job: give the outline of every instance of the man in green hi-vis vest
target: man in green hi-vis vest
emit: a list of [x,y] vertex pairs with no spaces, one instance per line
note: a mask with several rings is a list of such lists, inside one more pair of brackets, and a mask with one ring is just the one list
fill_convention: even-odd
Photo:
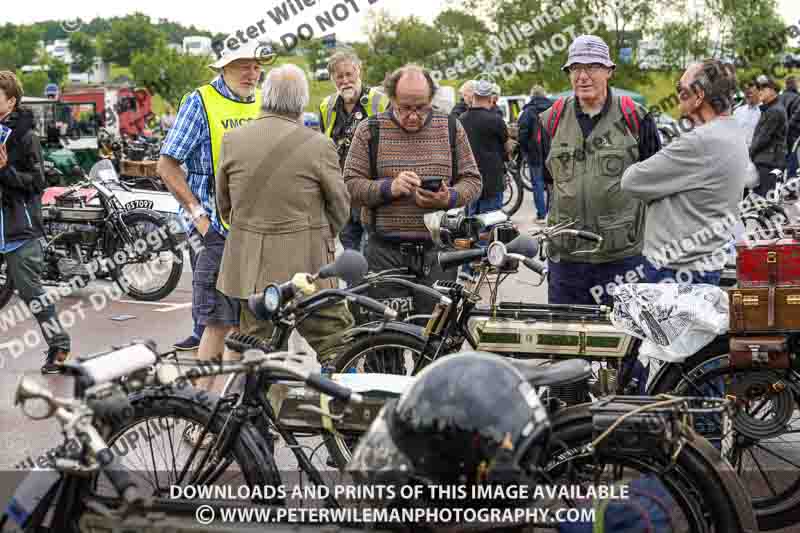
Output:
[[214,177],[223,136],[226,132],[258,117],[261,109],[259,84],[263,73],[263,66],[274,62],[276,55],[265,45],[260,44],[249,48],[225,49],[217,61],[208,66],[219,74],[215,79],[184,96],[181,102],[175,123],[164,141],[157,171],[181,206],[182,213],[188,221],[190,242],[202,239],[203,248],[192,253],[193,279],[192,310],[196,325],[204,328],[201,339],[193,347],[191,337],[178,347],[185,349],[198,348],[198,357],[205,359],[213,358],[224,351],[224,337],[229,330],[239,324],[238,303],[227,298],[215,289],[229,223],[221,217],[216,205]]
[[[378,89],[364,86],[361,79],[361,64],[359,59],[353,52],[338,52],[329,59],[328,71],[338,91],[323,99],[320,105],[320,131],[335,142],[339,156],[340,166],[343,170],[354,132],[360,123],[370,117],[385,111],[389,104],[389,99]],[[360,219],[360,208],[351,209],[351,218],[341,231],[339,237],[343,247],[347,249],[360,250],[364,232]]]

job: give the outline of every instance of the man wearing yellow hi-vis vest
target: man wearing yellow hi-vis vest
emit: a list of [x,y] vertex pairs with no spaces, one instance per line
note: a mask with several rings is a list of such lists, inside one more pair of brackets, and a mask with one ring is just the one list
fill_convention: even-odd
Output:
[[[356,55],[350,52],[338,52],[331,57],[328,64],[328,71],[337,88],[337,92],[323,99],[320,105],[320,130],[335,142],[339,156],[340,166],[343,170],[352,139],[358,125],[369,117],[385,111],[389,104],[389,98],[376,88],[370,88],[363,86],[361,79],[360,61]],[[339,237],[345,249],[360,250],[364,233],[360,220],[360,209],[352,209],[350,220],[341,231]]]
[[226,298],[215,289],[223,249],[228,230],[228,223],[219,215],[216,204],[214,175],[219,159],[223,135],[228,131],[258,117],[261,111],[261,92],[258,88],[265,65],[274,62],[276,56],[268,46],[260,44],[250,48],[225,49],[215,63],[208,66],[219,74],[214,80],[185,95],[180,104],[175,123],[163,143],[158,164],[158,173],[181,206],[181,213],[188,222],[189,243],[202,239],[202,250],[190,248],[193,271],[193,286],[192,307],[195,330],[193,336],[175,346],[179,349],[188,350],[198,348],[198,357],[203,358],[215,357],[224,350],[224,335],[232,327],[238,326],[239,314],[238,304]]

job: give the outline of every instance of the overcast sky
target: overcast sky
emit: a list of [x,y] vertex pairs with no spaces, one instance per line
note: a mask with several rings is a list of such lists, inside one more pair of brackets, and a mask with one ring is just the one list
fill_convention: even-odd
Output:
[[[79,17],[87,21],[96,16],[108,17],[125,15],[139,10],[154,19],[165,18],[188,26],[193,24],[214,32],[234,33],[238,30],[246,31],[249,25],[265,19],[264,28],[276,39],[290,29],[288,21],[277,27],[267,15],[268,10],[290,1],[302,4],[303,0],[269,0],[263,3],[190,1],[150,0],[113,1],[103,0],[74,0],[70,2],[58,1],[11,2],[0,17],[0,23],[12,22],[17,24],[56,19],[70,20]],[[311,20],[322,11],[333,9],[338,4],[346,4],[349,18],[337,24],[335,31],[341,40],[360,40],[364,38],[364,15],[367,9],[383,8],[395,16],[417,15],[430,22],[451,0],[304,0],[308,3],[316,1],[316,5],[292,17],[292,25]],[[781,14],[787,23],[797,24],[800,19],[800,0],[778,0]],[[342,19],[345,13],[340,6],[338,13]],[[359,8],[359,13],[354,13],[353,4]],[[368,1],[375,2],[369,7]]]

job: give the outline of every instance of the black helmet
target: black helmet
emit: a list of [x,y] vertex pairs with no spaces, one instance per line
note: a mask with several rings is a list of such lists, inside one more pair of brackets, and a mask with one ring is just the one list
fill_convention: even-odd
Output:
[[409,476],[439,483],[480,483],[494,479],[493,470],[502,465],[519,473],[519,462],[536,441],[542,441],[549,436],[549,420],[545,409],[534,390],[519,371],[503,358],[492,354],[477,352],[469,352],[443,358],[425,369],[399,400],[386,405],[358,446],[348,469],[353,472],[395,474],[407,472]]

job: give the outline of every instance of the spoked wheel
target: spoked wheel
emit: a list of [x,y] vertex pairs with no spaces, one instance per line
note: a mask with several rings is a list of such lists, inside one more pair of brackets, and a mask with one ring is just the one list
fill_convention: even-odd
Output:
[[135,299],[146,301],[158,301],[170,294],[178,284],[182,273],[183,257],[175,238],[169,230],[168,223],[157,214],[145,212],[133,212],[125,215],[124,219],[133,239],[133,244],[127,243],[122,239],[118,238],[111,258],[114,263],[113,276],[124,292]]
[[504,176],[504,185],[502,211],[511,218],[520,208],[522,204],[524,192],[519,172],[509,172],[507,171]]
[[[131,397],[132,412],[122,420],[109,421],[109,448],[122,467],[128,469],[136,482],[145,490],[149,488],[153,497],[171,498],[170,486],[192,487],[207,486],[250,486],[280,485],[281,481],[269,448],[254,428],[246,424],[234,435],[227,416],[220,413],[212,420],[211,416],[213,407],[200,402],[189,393],[185,394],[153,389]],[[96,491],[103,496],[113,494],[113,488],[100,483]],[[206,425],[208,430],[201,443],[201,432]],[[186,499],[193,499],[198,495],[185,494]]]
[[745,230],[746,234],[750,239],[767,240],[775,239],[780,237],[782,228],[788,223],[788,218],[782,214],[775,214],[769,218],[762,216],[747,216],[743,217],[743,222],[745,226]]
[[[404,375],[408,376],[412,375],[416,361],[420,358],[425,345],[415,337],[394,332],[386,332],[381,334],[365,336],[353,343],[350,349],[338,356],[334,364],[336,373],[375,373]],[[344,468],[350,460],[358,440],[357,436],[345,436],[332,432],[327,432],[323,435],[331,458],[338,468]]]
[[[733,447],[728,458],[749,490],[761,531],[777,529],[800,523],[800,406],[794,388],[800,385],[800,379],[792,370],[741,370],[731,367],[729,355],[722,355],[698,366],[685,375],[672,394],[735,398],[738,409],[733,421]],[[719,442],[724,437],[718,419],[711,416],[696,420],[696,430],[711,442]]]
[[[591,414],[587,405],[581,405],[562,411],[552,418],[553,430],[551,439],[539,461],[539,471],[545,473],[548,485],[575,487],[603,486],[608,487],[628,487],[628,500],[634,500],[633,505],[645,510],[649,519],[660,519],[661,527],[651,524],[653,530],[686,533],[722,533],[728,531],[741,531],[725,484],[715,471],[714,465],[705,460],[692,446],[684,447],[673,466],[669,458],[659,453],[647,454],[636,454],[600,447],[594,450],[588,446],[595,437]],[[551,503],[553,507],[577,507],[590,506],[592,502],[559,500]]]
[[2,254],[0,254],[0,310],[10,301],[14,294],[14,289],[13,282],[8,274],[7,270],[8,266]]

